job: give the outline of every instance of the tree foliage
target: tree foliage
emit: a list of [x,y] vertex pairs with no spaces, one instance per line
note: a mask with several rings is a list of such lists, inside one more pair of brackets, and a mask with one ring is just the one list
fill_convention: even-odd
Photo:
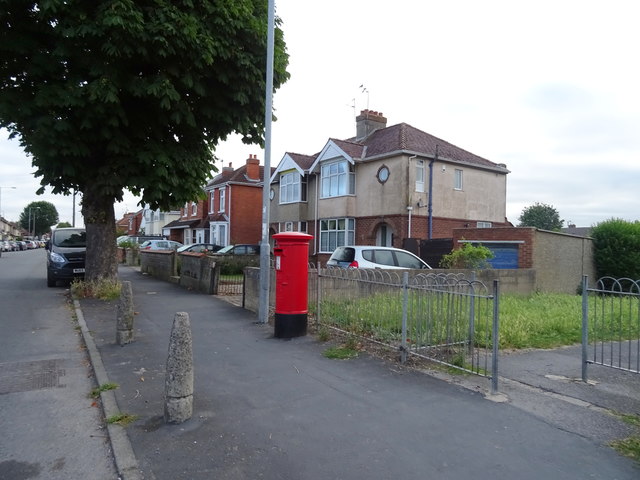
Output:
[[490,249],[482,245],[475,246],[470,243],[465,243],[462,248],[455,249],[450,253],[446,255],[441,259],[440,266],[444,268],[463,269],[482,269],[491,267],[488,261],[494,256]]
[[559,213],[553,206],[536,202],[534,205],[524,208],[519,218],[519,227],[535,227],[541,229],[553,231],[559,231],[563,226],[564,221],[560,219]]
[[591,233],[594,243],[594,258],[598,277],[609,276],[616,278],[626,277],[635,280],[640,280],[640,221],[629,222],[621,219],[612,219],[596,224],[592,229]]
[[51,226],[56,225],[59,220],[59,216],[56,208],[52,203],[45,201],[36,201],[28,204],[21,213],[19,219],[19,223],[22,228],[38,237],[45,233],[49,232]]
[[[198,197],[215,167],[215,146],[233,132],[240,134],[246,143],[263,142],[266,75],[267,4],[264,0],[204,1],[176,0],[44,0],[31,2],[0,0],[0,127],[7,128],[31,157],[36,176],[41,178],[40,194],[49,185],[54,193],[69,194],[72,188],[83,193],[82,209],[88,237],[87,272],[89,279],[115,275],[115,221],[113,207],[127,189],[153,209],[168,210]],[[275,31],[274,90],[287,80],[287,55],[281,28]],[[114,259],[103,263],[95,252]]]

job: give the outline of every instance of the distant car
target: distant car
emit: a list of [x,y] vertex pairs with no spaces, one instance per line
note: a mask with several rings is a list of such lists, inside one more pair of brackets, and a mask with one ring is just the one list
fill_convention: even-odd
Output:
[[371,246],[343,246],[335,249],[330,258],[327,262],[327,266],[346,268],[363,268],[386,269],[432,269],[428,264],[412,253],[401,249],[391,247]]
[[206,243],[193,243],[195,244],[184,245],[176,250],[179,253],[185,252],[202,253],[213,253],[217,252],[224,247],[218,245]]
[[169,240],[147,240],[140,245],[140,250],[176,250],[184,245],[182,243]]
[[146,235],[138,235],[140,236],[132,235],[125,235],[117,238],[116,242],[118,246],[125,242],[129,242],[141,244],[148,240],[163,240],[167,239],[163,236],[157,235],[154,236],[150,235],[144,236]]
[[238,244],[236,245],[229,245],[215,252],[216,255],[260,255],[260,245],[254,244]]

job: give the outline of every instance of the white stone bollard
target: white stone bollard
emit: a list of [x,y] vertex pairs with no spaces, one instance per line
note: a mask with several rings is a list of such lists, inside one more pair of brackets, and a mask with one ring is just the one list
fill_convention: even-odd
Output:
[[123,281],[121,287],[121,292],[119,301],[117,305],[117,315],[116,322],[117,326],[116,337],[116,342],[121,346],[132,342],[134,337],[133,329],[134,313],[131,282],[129,281]]
[[165,423],[181,423],[191,418],[193,409],[193,367],[192,338],[188,313],[178,311],[175,315],[170,338],[168,356],[166,367],[164,415]]

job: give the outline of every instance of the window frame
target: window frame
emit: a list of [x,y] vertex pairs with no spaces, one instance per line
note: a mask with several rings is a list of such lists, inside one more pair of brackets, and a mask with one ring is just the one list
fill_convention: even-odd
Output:
[[355,218],[351,217],[342,217],[340,218],[332,218],[319,220],[319,253],[332,253],[337,247],[355,245],[355,231],[356,225]]
[[[350,162],[344,159],[328,162],[321,165],[320,172],[320,199],[333,198],[350,195],[355,195],[355,174],[352,170],[352,166]],[[334,167],[338,171],[331,172]],[[342,165],[344,171],[340,171]],[[335,193],[333,192],[335,188]]]
[[[425,177],[426,179],[425,172],[426,172],[425,168],[425,164],[424,160],[418,159],[416,162],[416,170],[415,168],[416,173],[415,190],[416,192],[425,193]],[[421,176],[421,181],[420,179]]]
[[218,211],[219,213],[223,213],[225,212],[226,204],[226,187],[221,187],[219,190],[219,206]]
[[461,169],[454,169],[454,190],[457,190],[462,191],[463,189],[463,170]]

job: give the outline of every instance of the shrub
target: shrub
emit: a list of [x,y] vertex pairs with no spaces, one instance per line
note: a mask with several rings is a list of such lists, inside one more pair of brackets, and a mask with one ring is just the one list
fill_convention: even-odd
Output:
[[592,228],[591,235],[594,241],[594,259],[598,277],[609,276],[617,278],[627,277],[633,279],[640,279],[640,221],[629,222],[621,219],[612,219],[601,222]]
[[490,267],[488,260],[494,256],[490,249],[481,245],[474,246],[470,243],[465,243],[462,248],[453,250],[452,252],[444,256],[439,265],[444,268],[484,269]]

